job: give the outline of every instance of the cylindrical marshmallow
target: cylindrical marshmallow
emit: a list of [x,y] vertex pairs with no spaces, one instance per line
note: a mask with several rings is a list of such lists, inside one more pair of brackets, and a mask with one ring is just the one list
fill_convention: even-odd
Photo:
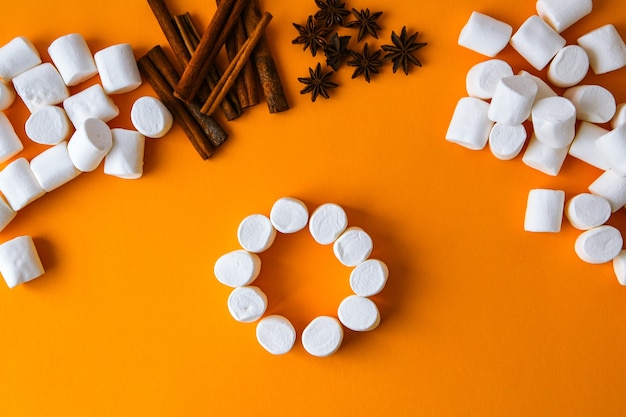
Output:
[[30,281],[44,274],[45,271],[32,238],[29,236],[20,236],[0,244],[0,271],[8,287],[12,288],[19,284]]
[[43,106],[59,104],[69,97],[69,90],[55,67],[49,63],[43,63],[13,78],[13,84],[17,94],[22,100],[31,112]]
[[55,145],[67,139],[72,132],[72,127],[70,122],[64,109],[58,106],[44,106],[37,109],[30,115],[25,124],[25,133],[31,140],[37,143],[47,145]]
[[536,4],[536,9],[539,16],[558,32],[562,32],[592,11],[592,0],[538,0]]
[[124,43],[111,46],[95,53],[94,58],[102,83],[103,88],[107,94],[122,94],[133,90],[139,87],[142,82],[140,73],[130,44]]
[[4,230],[7,225],[13,220],[17,214],[4,199],[5,198],[0,197],[0,231]]
[[12,85],[0,80],[0,111],[8,109],[13,103],[15,99],[16,95],[15,90]]
[[236,250],[220,256],[214,266],[214,274],[219,282],[230,287],[242,287],[251,284],[259,275],[261,267],[261,260],[256,254],[248,252],[244,250]]
[[602,225],[608,220],[611,215],[611,207],[608,201],[603,197],[588,193],[581,193],[568,200],[565,206],[565,214],[571,225],[577,229],[582,230],[587,230]]
[[112,143],[112,147],[105,157],[104,164],[104,173],[110,175],[125,179],[135,179],[140,178],[143,174],[144,159],[145,137],[139,132],[132,130],[117,128],[111,129]]
[[36,179],[45,191],[49,192],[57,188],[75,178],[81,173],[74,165],[69,155],[66,142],[62,142],[47,149],[33,158],[30,162],[30,166]]
[[510,77],[501,78],[496,87],[488,112],[488,118],[493,121],[504,124],[515,125],[523,123],[529,117],[538,89],[537,84],[527,77],[515,75]]
[[95,84],[69,97],[63,102],[63,106],[69,118],[77,129],[86,119],[93,118],[98,118],[106,123],[119,115],[119,109],[110,97],[107,96],[100,84]]
[[581,260],[593,264],[600,264],[608,262],[618,256],[622,249],[623,239],[619,230],[612,226],[608,225],[603,225],[598,227],[588,230],[580,234],[575,243],[575,251]]
[[160,138],[168,133],[173,124],[173,116],[169,110],[159,99],[148,96],[143,96],[136,100],[133,105],[131,111],[131,120],[134,127],[145,136],[151,138]]
[[557,96],[558,95],[552,88],[552,87],[541,78],[526,71],[522,70],[518,72],[518,75],[527,77],[534,81],[538,88],[535,98],[534,103],[544,98]]
[[510,65],[505,61],[498,59],[492,59],[474,65],[468,72],[466,76],[466,89],[469,96],[484,99],[491,99],[493,95],[498,82],[501,78],[513,76],[513,71]]
[[302,334],[302,343],[305,350],[310,354],[317,357],[326,357],[335,353],[340,347],[343,340],[343,328],[338,320],[329,316],[319,316],[314,319],[307,325]]
[[39,53],[30,40],[25,37],[21,36],[15,38],[0,48],[0,76],[5,82],[9,82],[16,76],[42,63]]
[[548,68],[547,75],[549,81],[555,86],[565,88],[573,86],[581,82],[586,75],[589,69],[589,59],[587,53],[582,47],[575,45],[568,45],[559,51],[553,59]]
[[498,54],[501,50],[505,48],[511,36],[512,30],[511,26],[503,22],[484,14],[473,11],[468,21],[461,30],[458,40],[458,44],[481,54],[492,57]]
[[258,287],[250,286],[236,287],[229,296],[227,303],[229,311],[233,318],[237,321],[247,323],[256,321],[263,315],[267,307],[267,296]]
[[604,87],[597,85],[579,85],[570,88],[564,91],[563,96],[571,101],[575,105],[577,112],[577,119],[594,123],[605,123],[611,120],[615,113],[616,109],[616,104],[615,99],[612,93]]
[[347,328],[354,331],[367,331],[375,329],[380,324],[380,313],[375,303],[370,299],[356,295],[352,295],[345,298],[340,304],[338,310],[338,316],[341,323]]
[[276,234],[276,230],[268,217],[261,214],[252,214],[243,219],[238,228],[237,235],[241,247],[250,252],[255,253],[260,253],[268,249],[274,241]]
[[355,294],[364,297],[369,297],[378,294],[384,287],[387,281],[389,272],[385,263],[376,259],[368,259],[353,269],[350,275],[350,286]]
[[373,249],[373,242],[371,238],[363,229],[356,227],[349,227],[344,232],[333,244],[333,251],[338,260],[345,266],[356,266],[366,260],[370,255]]
[[522,158],[523,163],[530,167],[540,171],[551,176],[555,176],[559,173],[568,154],[568,147],[555,148],[539,141],[534,134],[532,134]]
[[541,142],[555,148],[562,148],[570,145],[574,138],[575,134],[576,112],[576,108],[568,99],[556,96],[543,99],[535,103],[532,108],[532,123],[535,136]]
[[577,42],[588,53],[591,68],[595,74],[602,74],[619,69],[626,66],[626,45],[615,27],[611,24],[607,24],[588,33],[578,38]]
[[295,343],[296,335],[295,329],[289,320],[282,316],[276,315],[272,315],[264,318],[258,322],[256,329],[257,340],[262,347],[270,353],[274,355],[281,355],[290,351]]
[[566,44],[566,40],[561,36],[549,25],[537,15],[533,15],[527,19],[510,39],[510,43],[514,49],[536,69],[540,71],[544,68],[557,53]]
[[608,130],[594,124],[584,121],[579,124],[574,140],[571,145],[568,152],[570,155],[604,171],[608,170],[610,166],[608,162],[601,153],[596,144],[597,139],[607,133],[608,133]]
[[345,230],[348,223],[347,214],[341,206],[333,203],[327,203],[318,207],[312,214],[309,221],[309,229],[312,236],[316,242],[323,245],[327,245],[333,243]]
[[626,124],[626,103],[621,103],[616,106],[616,111],[614,116],[611,120],[610,123],[612,128],[615,128],[620,125],[625,124]]
[[70,157],[76,168],[83,172],[90,172],[96,169],[110,150],[112,146],[112,136],[111,131],[107,124],[99,119],[91,118],[84,121],[82,125],[74,132],[68,143],[68,150]]
[[499,123],[496,123],[491,130],[489,138],[489,147],[493,155],[500,160],[509,160],[514,158],[520,153],[527,138],[527,133],[525,128],[522,124],[516,125],[507,125]]
[[48,49],[49,56],[61,75],[66,85],[70,86],[74,86],[94,76],[98,73],[93,56],[84,38],[79,34],[73,33],[59,37],[51,43]]
[[564,208],[565,193],[561,190],[541,189],[534,189],[529,191],[527,202],[524,225],[524,230],[530,232],[544,232],[555,233],[560,232],[561,228]]
[[21,151],[23,150],[23,144],[17,135],[13,126],[4,112],[0,112],[0,164],[10,159]]
[[626,125],[621,125],[605,134],[597,139],[596,145],[602,155],[616,174],[622,177],[626,177]]
[[282,233],[294,233],[306,227],[309,216],[307,207],[303,202],[297,199],[289,197],[283,197],[276,201],[272,207],[270,213],[270,219],[275,229]]
[[618,176],[611,168],[600,175],[593,183],[589,185],[588,189],[591,193],[605,198],[611,206],[611,210],[613,213],[622,208],[626,205],[626,178]]
[[613,266],[614,272],[618,281],[621,286],[626,286],[626,250],[622,250],[613,260]]
[[13,210],[18,211],[24,207],[45,194],[45,190],[41,186],[34,175],[26,158],[18,158],[7,165],[0,173],[0,190]]
[[489,103],[479,99],[470,97],[463,97],[457,103],[445,137],[446,140],[455,143],[472,150],[481,150],[486,146],[491,128],[493,123],[488,117]]

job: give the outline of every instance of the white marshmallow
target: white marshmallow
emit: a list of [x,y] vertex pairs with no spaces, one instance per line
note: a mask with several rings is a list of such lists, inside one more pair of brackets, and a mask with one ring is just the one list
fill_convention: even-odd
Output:
[[561,230],[564,207],[565,194],[562,190],[539,189],[534,189],[529,191],[527,202],[524,225],[524,230],[530,232],[538,232],[557,233]]
[[608,130],[591,123],[582,121],[579,125],[574,139],[569,149],[568,153],[572,156],[581,160],[593,166],[602,170],[607,170],[611,167],[608,162],[601,153],[596,144],[597,139],[608,132]]
[[457,144],[472,150],[481,150],[486,146],[493,123],[488,117],[489,103],[479,99],[470,97],[463,97],[457,103],[445,137],[449,141]]
[[555,148],[561,148],[569,146],[575,137],[576,107],[567,99],[559,96],[542,99],[534,104],[532,110],[532,123],[534,132],[536,139],[543,143]]
[[14,102],[16,95],[15,90],[12,85],[0,80],[0,111],[8,109]]
[[589,59],[587,53],[582,47],[575,45],[568,45],[560,50],[553,59],[548,68],[547,75],[548,80],[555,86],[565,88],[573,86],[581,82],[586,75],[589,69]]
[[621,286],[626,286],[626,250],[622,250],[613,260],[613,267],[616,277]]
[[111,131],[107,124],[99,119],[91,118],[84,121],[82,125],[78,127],[68,142],[68,150],[70,157],[76,168],[83,172],[90,172],[95,170],[110,150],[112,146],[112,136]]
[[112,143],[112,147],[105,157],[104,164],[104,173],[110,175],[125,179],[135,179],[139,178],[143,175],[145,138],[142,134],[136,131],[118,128],[111,129]]
[[224,285],[231,287],[243,287],[252,283],[259,275],[261,267],[261,259],[255,254],[239,249],[223,255],[217,260],[214,266],[214,273],[218,281]]
[[458,40],[458,44],[481,54],[491,57],[496,55],[505,48],[511,36],[512,30],[511,26],[503,22],[481,13],[474,11],[460,33]]
[[355,295],[350,295],[341,302],[338,309],[338,316],[341,323],[347,328],[354,331],[369,331],[374,329],[380,324],[380,313],[375,303],[371,299]]
[[93,56],[84,38],[79,34],[73,33],[59,37],[51,43],[48,49],[48,53],[52,61],[57,68],[67,86],[74,86],[93,77],[98,73]]
[[229,311],[233,318],[237,321],[247,323],[256,321],[263,315],[267,307],[267,296],[258,287],[250,286],[236,287],[231,293],[228,299],[227,303]]
[[309,221],[309,229],[312,236],[316,242],[323,245],[327,245],[333,243],[346,229],[348,222],[346,213],[342,207],[336,204],[331,203],[327,203],[318,207],[312,214]]
[[369,297],[378,294],[384,287],[387,281],[389,272],[385,263],[376,259],[368,259],[353,269],[350,275],[350,286],[355,294],[364,297]]
[[257,324],[256,331],[256,337],[261,346],[270,353],[274,355],[281,355],[290,351],[295,343],[296,335],[295,329],[288,319],[282,316],[276,315],[272,315],[264,318]]
[[25,124],[25,133],[31,140],[37,143],[47,145],[55,145],[68,139],[72,131],[72,127],[70,122],[64,109],[58,106],[50,106],[41,107],[37,109],[30,115]]
[[62,142],[47,149],[33,158],[30,162],[30,167],[35,177],[43,189],[48,193],[75,178],[81,173],[74,165],[69,155],[66,142]]
[[101,85],[95,84],[84,90],[69,97],[63,102],[63,106],[69,118],[77,129],[86,119],[93,118],[98,118],[106,123],[119,115],[119,109],[112,99],[106,95]]
[[592,0],[538,0],[536,4],[536,9],[539,16],[558,32],[562,32],[592,11]]
[[256,253],[260,253],[268,249],[274,241],[276,234],[276,230],[272,224],[271,220],[267,217],[261,214],[252,214],[243,219],[238,228],[237,235],[241,247],[250,252]]
[[602,74],[616,70],[626,66],[626,45],[615,27],[611,24],[607,24],[588,33],[578,38],[577,42],[588,53],[591,68],[595,74]]
[[39,53],[30,40],[25,37],[21,36],[15,38],[0,48],[0,76],[5,82],[9,82],[16,76],[42,63]]
[[373,250],[373,243],[371,238],[363,229],[356,227],[350,227],[333,243],[333,251],[338,260],[345,266],[356,266],[366,260]]
[[510,39],[510,43],[515,50],[533,66],[536,70],[542,70],[566,43],[566,40],[542,19],[538,15],[533,15],[527,19]]
[[508,77],[513,75],[513,71],[510,65],[505,61],[498,59],[492,59],[474,65],[468,72],[466,78],[466,89],[469,96],[484,99],[491,99],[493,95],[498,82],[501,78]]
[[613,170],[614,173],[622,177],[626,177],[626,125],[621,125],[600,137],[596,141],[596,145],[604,158]]
[[615,99],[612,93],[604,87],[597,85],[580,85],[570,88],[564,91],[563,96],[571,101],[576,106],[577,112],[577,119],[594,123],[605,123],[611,120],[615,113],[616,109],[616,104]]
[[107,94],[122,94],[133,90],[139,87],[142,82],[140,73],[130,44],[126,43],[111,46],[95,53],[94,58],[102,83],[103,88]]
[[622,124],[626,124],[626,103],[621,103],[616,106],[616,111],[614,117],[611,119],[610,124],[613,129]]
[[4,199],[5,198],[0,197],[0,231],[4,230],[9,223],[13,220],[17,214]]
[[131,109],[131,120],[134,128],[148,138],[160,138],[169,132],[173,124],[173,116],[166,106],[158,99],[148,96],[143,96],[135,101]]
[[527,133],[525,128],[522,124],[516,125],[507,125],[499,123],[496,123],[491,130],[489,138],[489,147],[493,155],[500,160],[509,160],[515,158],[520,152],[527,139]]
[[626,178],[621,177],[614,173],[611,168],[600,175],[593,183],[589,185],[588,190],[592,193],[605,198],[611,206],[611,210],[613,213],[626,205]]
[[608,201],[603,197],[587,193],[582,193],[575,196],[568,201],[565,206],[565,214],[571,225],[577,229],[582,230],[587,230],[602,225],[608,220],[611,215],[611,207]]
[[28,162],[25,158],[18,158],[7,165],[0,173],[0,190],[13,210],[18,211],[38,198],[44,195],[45,191],[38,182],[33,173]]
[[13,78],[13,84],[17,94],[22,100],[31,112],[43,106],[59,104],[69,97],[69,91],[60,75],[54,66],[49,63],[44,63],[28,70]]
[[552,88],[552,87],[541,78],[521,69],[518,73],[518,75],[527,77],[534,81],[538,88],[537,93],[535,97],[535,102],[536,102],[544,98],[557,96],[558,95]]
[[314,319],[307,325],[302,334],[302,343],[305,350],[310,354],[317,357],[327,357],[335,353],[340,347],[343,340],[343,328],[337,319],[329,316],[319,316]]
[[270,219],[275,229],[282,233],[294,233],[306,227],[308,220],[308,210],[306,206],[302,201],[289,197],[284,197],[276,201],[272,207],[270,213]]
[[575,251],[579,258],[585,262],[593,264],[600,264],[608,262],[618,256],[622,249],[623,239],[619,230],[612,226],[608,225],[603,225],[598,227],[588,230],[580,234],[576,240],[575,245]]
[[0,244],[0,271],[8,287],[12,288],[19,284],[30,281],[44,274],[45,271],[32,238],[29,236],[20,236]]
[[0,112],[0,164],[10,159],[21,151],[23,150],[23,145],[16,133],[14,128],[10,121],[4,112]]
[[560,171],[568,153],[568,147],[558,148],[554,148],[539,141],[534,134],[532,134],[527,147],[521,160],[528,166],[551,176],[556,176]]
[[538,89],[537,84],[527,77],[515,75],[510,77],[501,78],[496,87],[488,112],[488,117],[490,120],[504,124],[515,125],[520,124],[529,117]]

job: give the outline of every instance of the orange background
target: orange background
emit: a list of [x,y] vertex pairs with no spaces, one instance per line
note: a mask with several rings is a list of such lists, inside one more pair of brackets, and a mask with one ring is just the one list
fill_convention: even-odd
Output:
[[[267,31],[292,109],[272,116],[263,102],[232,123],[217,117],[230,134],[230,139],[208,162],[201,161],[178,126],[162,139],[147,141],[144,178],[134,181],[105,176],[101,169],[84,175],[26,207],[0,235],[2,241],[25,233],[33,236],[47,272],[41,278],[11,290],[0,284],[0,416],[240,416],[377,415],[404,416],[625,416],[626,290],[617,283],[610,265],[587,265],[577,258],[572,247],[578,232],[565,221],[560,234],[533,234],[522,231],[527,191],[544,187],[564,190],[568,198],[585,190],[601,172],[570,157],[557,178],[524,166],[520,157],[507,162],[496,160],[488,150],[473,152],[443,140],[456,101],[465,95],[465,75],[471,66],[487,58],[456,45],[458,34],[474,9],[518,27],[534,11],[535,1],[526,0],[511,6],[498,0],[416,2],[408,0],[385,2],[348,1],[349,7],[383,10],[381,40],[369,44],[389,43],[390,34],[405,25],[429,45],[416,53],[425,66],[394,75],[389,64],[370,82],[350,79],[351,68],[341,68],[331,99],[312,103],[297,80],[319,61],[290,41],[297,36],[291,22],[302,22],[316,11],[314,1],[262,1],[262,7],[275,16]],[[255,325],[234,322],[225,306],[230,289],[218,283],[211,272],[216,258],[237,247],[236,228],[249,213],[268,213],[274,201],[284,195],[303,199],[311,211],[324,202],[336,202],[346,208],[351,225],[363,227],[374,238],[374,256],[387,262],[391,273],[386,289],[374,298],[383,314],[379,329],[366,333],[347,332],[339,353],[323,360],[306,354],[298,339],[292,352],[275,358],[261,348],[255,338]],[[5,3],[0,17],[0,44],[22,34],[32,39],[47,61],[46,47],[60,35],[77,32],[85,36],[93,52],[116,43],[131,42],[137,56],[165,41],[145,1],[23,0]],[[330,248],[315,244],[306,231],[277,237],[273,247],[261,255],[264,267],[256,283],[269,297],[268,314],[282,314],[291,319],[299,333],[317,314],[335,315],[340,300],[349,294],[349,269],[338,264]],[[619,0],[602,0],[595,2],[593,12],[563,34],[569,41],[607,22],[626,35],[626,10]],[[210,2],[167,0],[173,13],[191,12],[198,25],[205,28],[215,8]],[[146,82],[138,91],[114,97],[122,112],[110,125],[130,128],[129,110],[136,97],[154,94]],[[609,87],[619,102],[626,101],[625,69],[584,81]],[[19,102],[6,112],[24,139],[25,107]],[[517,70],[531,68],[509,47],[499,55]],[[27,142],[23,156],[31,158],[45,148]],[[609,221],[626,231],[623,210]]]

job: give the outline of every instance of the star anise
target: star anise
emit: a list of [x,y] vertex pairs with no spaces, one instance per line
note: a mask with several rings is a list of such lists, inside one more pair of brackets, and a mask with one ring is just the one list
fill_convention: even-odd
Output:
[[347,65],[356,67],[352,75],[353,79],[361,75],[365,78],[365,79],[369,84],[372,73],[379,73],[378,69],[382,64],[380,57],[382,53],[380,49],[370,53],[368,44],[366,42],[361,53],[353,51],[349,51],[352,59],[347,62]]
[[409,64],[411,64],[422,67],[421,62],[411,53],[427,45],[427,43],[419,43],[415,42],[418,35],[418,32],[407,38],[406,26],[404,26],[399,37],[393,30],[391,38],[394,45],[382,45],[382,49],[387,52],[383,59],[385,61],[391,60],[393,63],[393,71],[395,74],[399,67],[402,66],[404,73],[408,76],[409,70]]
[[352,36],[340,36],[335,32],[327,43],[323,48],[326,57],[326,61],[327,65],[332,67],[336,72],[340,66],[343,59],[345,57],[349,54],[347,46]]
[[330,79],[334,72],[332,71],[326,73],[322,71],[321,64],[317,63],[315,70],[309,67],[309,72],[310,76],[305,78],[298,78],[298,81],[305,84],[305,88],[300,91],[301,94],[311,93],[311,99],[313,103],[319,95],[327,99],[329,98],[328,90],[339,86],[335,83],[330,80]]
[[350,14],[350,11],[345,9],[345,2],[341,2],[341,0],[315,0],[316,5],[318,6],[319,10],[313,17],[317,20],[324,21],[326,27],[330,28],[336,25],[343,26],[344,22],[344,18]]
[[381,16],[383,12],[370,13],[370,11],[367,7],[365,10],[358,11],[353,8],[351,13],[355,16],[356,20],[348,23],[345,27],[354,28],[358,28],[359,31],[357,40],[360,42],[367,34],[377,39],[378,39],[377,30],[381,30],[381,27],[375,21]]
[[303,26],[293,22],[293,25],[300,35],[292,41],[292,44],[303,44],[304,46],[303,50],[310,49],[312,55],[315,56],[319,47],[320,48],[326,44],[326,37],[328,33],[328,29],[315,24],[313,16],[309,16],[305,25]]

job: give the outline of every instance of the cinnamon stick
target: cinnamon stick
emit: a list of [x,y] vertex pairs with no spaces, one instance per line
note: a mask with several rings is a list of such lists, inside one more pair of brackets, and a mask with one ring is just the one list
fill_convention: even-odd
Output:
[[191,57],[191,55],[186,47],[184,42],[175,25],[174,24],[172,16],[167,7],[164,0],[147,0],[150,7],[165,37],[182,69],[186,67]]

